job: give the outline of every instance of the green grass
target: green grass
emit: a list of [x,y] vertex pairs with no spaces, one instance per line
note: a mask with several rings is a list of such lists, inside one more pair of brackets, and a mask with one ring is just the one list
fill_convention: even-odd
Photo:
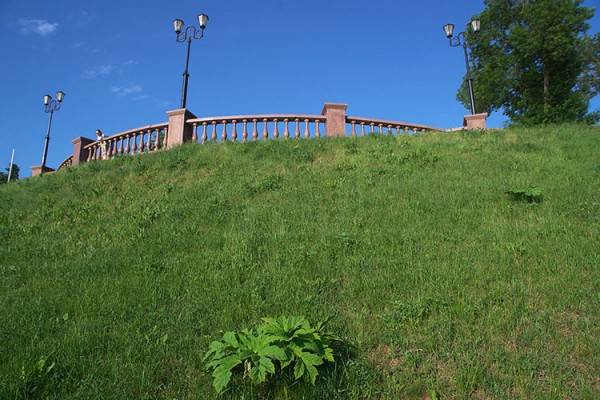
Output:
[[[221,338],[221,332],[255,326],[262,316],[301,315],[314,322],[334,317],[329,327],[354,347],[333,366],[321,371],[315,386],[282,379],[258,389],[237,381],[223,398],[328,399],[423,399],[427,395],[447,399],[480,398],[593,399],[600,398],[600,161],[600,128],[559,126],[538,129],[355,138],[188,145],[154,154],[97,162],[0,187],[0,399],[213,399],[212,379],[200,359],[211,341]],[[506,191],[537,186],[544,194],[540,205],[514,200]]]

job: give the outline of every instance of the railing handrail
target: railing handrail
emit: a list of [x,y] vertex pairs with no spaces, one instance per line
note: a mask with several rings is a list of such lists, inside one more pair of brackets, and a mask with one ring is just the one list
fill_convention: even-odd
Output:
[[391,126],[395,128],[397,127],[414,129],[430,131],[444,131],[444,129],[418,124],[387,120],[370,118],[350,116],[346,116],[346,123],[350,123],[354,122],[358,124],[363,123],[367,125],[373,124],[377,126],[381,125],[385,127]]
[[255,115],[247,115],[225,116],[218,116],[198,118],[185,120],[187,124],[201,124],[205,122],[210,122],[215,121],[219,122],[226,121],[228,124],[234,121],[241,123],[245,120],[250,122],[256,119],[258,122],[262,122],[265,118],[271,122],[275,119],[282,122],[286,119],[293,121],[297,119],[301,121],[309,120],[311,122],[318,120],[323,123],[326,119],[326,117],[322,115],[296,114],[257,114]]

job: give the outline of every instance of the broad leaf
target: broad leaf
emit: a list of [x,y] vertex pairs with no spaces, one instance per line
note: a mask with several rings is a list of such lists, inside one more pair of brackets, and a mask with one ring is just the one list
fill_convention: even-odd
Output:
[[[321,365],[323,361],[320,356],[312,353],[300,351],[295,351],[296,359],[298,370],[298,372],[303,371],[304,378],[314,384],[316,377],[318,374],[316,366]],[[296,379],[298,379],[296,368],[295,373]],[[303,365],[302,367],[298,367],[299,364]]]
[[238,365],[243,361],[236,355],[232,355],[221,360],[220,365],[214,370],[212,375],[214,378],[213,382],[213,386],[218,393],[222,392],[228,384],[232,375],[231,369],[232,369]]

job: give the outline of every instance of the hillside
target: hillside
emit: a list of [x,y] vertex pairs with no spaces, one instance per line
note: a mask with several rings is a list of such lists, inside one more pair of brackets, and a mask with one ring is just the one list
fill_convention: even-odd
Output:
[[[344,337],[353,350],[339,357],[335,367],[322,370],[315,385],[279,381],[258,389],[237,383],[223,398],[358,399],[568,398],[591,399],[600,397],[600,161],[600,127],[559,126],[538,129],[314,140],[273,140],[265,142],[189,145],[148,155],[97,162],[0,187],[0,399],[26,399],[204,399],[216,396],[201,358],[211,342],[226,331],[255,326],[263,316],[302,315],[312,322],[332,318],[329,328]],[[544,197],[539,205],[513,199],[506,191],[539,187]]]

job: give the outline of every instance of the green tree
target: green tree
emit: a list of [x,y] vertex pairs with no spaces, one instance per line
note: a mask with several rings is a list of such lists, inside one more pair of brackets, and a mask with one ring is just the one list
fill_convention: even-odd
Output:
[[0,173],[0,184],[4,184],[8,182],[9,171],[10,171],[11,181],[15,181],[19,179],[19,175],[20,169],[17,164],[13,163],[12,170],[11,172],[10,167],[5,168],[6,172],[7,173],[1,172]]
[[[501,109],[513,124],[532,125],[569,122],[596,123],[600,120],[600,111],[589,113],[589,100],[600,92],[600,78],[597,71],[600,66],[600,34],[588,36],[589,25],[587,21],[593,17],[595,10],[581,5],[584,0],[485,0],[485,10],[475,17],[482,21],[480,33],[467,35],[471,52],[477,111],[490,113]],[[466,79],[459,90],[457,97],[465,106],[470,105]]]

